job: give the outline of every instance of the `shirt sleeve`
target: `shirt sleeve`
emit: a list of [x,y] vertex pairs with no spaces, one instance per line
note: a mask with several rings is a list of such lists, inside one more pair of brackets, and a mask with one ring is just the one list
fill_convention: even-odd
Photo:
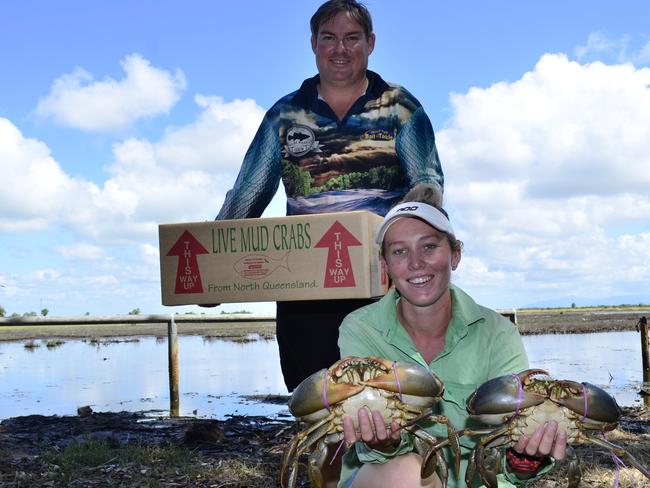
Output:
[[490,369],[489,377],[492,378],[525,370],[529,368],[529,363],[522,339],[518,331],[517,327],[503,318],[500,325],[495,332],[494,339],[491,341],[489,354],[490,362],[489,371]]
[[377,355],[377,350],[372,345],[372,341],[361,332],[364,330],[363,324],[353,315],[348,315],[343,321],[339,329],[339,333],[338,344],[341,357],[364,357]]
[[410,187],[420,183],[434,184],[444,189],[444,176],[435,141],[435,137],[432,125],[424,109],[420,106],[415,110],[410,118],[401,128],[397,136],[396,145],[396,152],[402,164]]
[[237,178],[232,189],[227,192],[223,205],[215,220],[250,218],[259,218],[274,196],[278,188],[281,177],[281,148],[277,132],[266,114],[257,132],[246,153]]

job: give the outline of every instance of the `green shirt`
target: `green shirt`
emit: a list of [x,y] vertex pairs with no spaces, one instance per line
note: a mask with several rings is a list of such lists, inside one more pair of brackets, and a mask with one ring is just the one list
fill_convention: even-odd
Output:
[[[468,295],[456,286],[450,285],[452,305],[452,317],[445,335],[445,343],[443,351],[427,364],[416,348],[410,336],[398,320],[396,304],[400,295],[393,289],[379,301],[355,311],[346,317],[340,327],[338,343],[342,357],[351,356],[377,356],[392,360],[414,361],[430,369],[444,382],[445,389],[442,401],[437,403],[438,413],[446,416],[456,430],[477,426],[469,417],[465,406],[467,398],[479,385],[495,377],[528,369],[528,360],[518,329],[507,319],[494,311],[479,305]],[[368,448],[363,442],[355,443],[355,449],[349,449],[344,458],[340,486],[365,462],[384,462],[391,457],[413,450],[412,444],[403,440],[397,451],[389,456]],[[456,478],[453,467],[453,459],[448,452],[444,453],[449,462],[449,488],[464,486],[464,477],[470,453],[477,438],[466,436],[461,439],[461,462],[460,479]],[[429,432],[439,438],[447,436],[446,428],[443,424],[419,423]]]

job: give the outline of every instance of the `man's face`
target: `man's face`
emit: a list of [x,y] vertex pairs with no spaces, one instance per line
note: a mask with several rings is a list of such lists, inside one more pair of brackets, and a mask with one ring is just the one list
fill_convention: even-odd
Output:
[[357,83],[365,77],[369,56],[374,49],[375,37],[373,32],[367,39],[361,25],[350,17],[347,12],[341,12],[331,20],[321,25],[317,35],[311,37],[312,49],[316,56],[316,62],[322,82],[344,86]]

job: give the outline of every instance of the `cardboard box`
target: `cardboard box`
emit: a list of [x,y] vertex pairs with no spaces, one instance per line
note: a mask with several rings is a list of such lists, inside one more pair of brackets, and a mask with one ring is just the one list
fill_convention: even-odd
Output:
[[169,224],[159,225],[162,298],[163,305],[172,305],[322,299],[365,298],[380,296],[386,293],[388,280],[380,268],[379,248],[374,242],[374,235],[383,218],[368,211],[347,212],[306,215],[277,218],[248,219]]

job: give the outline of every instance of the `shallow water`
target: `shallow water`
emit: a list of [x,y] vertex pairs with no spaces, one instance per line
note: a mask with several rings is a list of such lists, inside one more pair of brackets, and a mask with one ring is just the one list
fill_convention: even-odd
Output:
[[[80,340],[69,340],[60,346],[48,348],[43,341],[35,341],[39,348],[25,349],[26,341],[0,343],[0,419],[31,414],[52,415],[75,415],[79,406],[89,405],[96,411],[158,411],[162,415],[169,414],[169,380],[167,362],[167,340],[144,336],[136,341],[105,342],[97,346]],[[285,404],[264,403],[243,397],[288,394],[281,377],[276,341],[262,339],[241,343],[195,336],[179,336],[179,372],[180,414],[222,419],[228,415],[289,415]],[[641,350],[639,336],[634,331],[590,334],[526,336],[524,340],[531,366],[548,370],[552,376],[593,383],[606,389],[623,406],[641,405],[642,399],[637,393],[641,385]]]
[[[53,415],[75,415],[79,406],[89,405],[96,411],[169,411],[168,341],[144,336],[135,342],[107,342],[97,345],[79,340],[69,340],[60,346],[49,348],[39,341],[40,347],[28,350],[23,345],[28,341],[0,343],[0,418],[32,414]],[[179,336],[179,372],[180,414],[222,418],[229,414],[274,415],[286,409],[286,405],[262,404],[244,400],[240,395],[288,394],[280,372],[276,340],[257,340],[246,343],[237,343],[223,340],[205,339],[200,336]]]
[[640,335],[633,331],[583,334],[523,336],[531,367],[545,369],[555,378],[589,382],[602,388],[615,397],[620,406],[642,405],[642,398],[638,393],[643,383]]

